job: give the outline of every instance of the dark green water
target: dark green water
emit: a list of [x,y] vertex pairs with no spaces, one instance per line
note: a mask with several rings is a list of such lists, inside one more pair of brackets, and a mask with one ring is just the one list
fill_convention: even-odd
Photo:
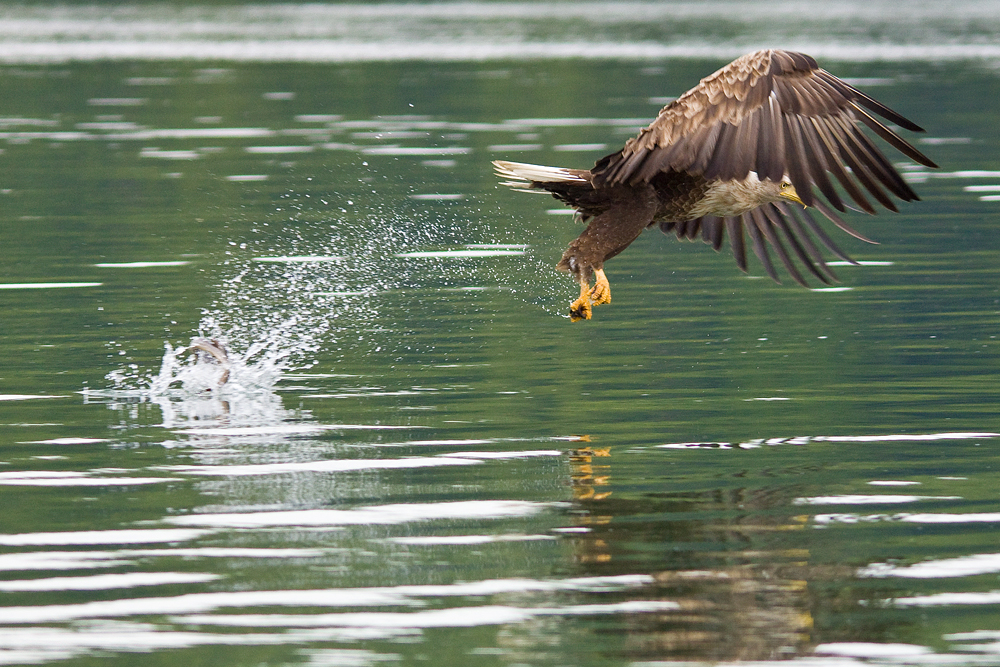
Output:
[[[489,161],[500,158],[585,167],[645,126],[667,96],[682,92],[725,60],[246,63],[145,60],[8,65],[0,69],[0,216],[2,220],[0,371],[0,664],[620,665],[794,659],[809,663],[994,664],[999,661],[998,339],[997,220],[1000,173],[996,71],[978,61],[823,63],[929,130],[920,147],[943,167],[933,174],[901,164],[924,201],[873,218],[853,213],[849,221],[881,245],[838,239],[863,266],[837,266],[841,291],[772,285],[758,264],[744,277],[727,254],[650,232],[607,266],[615,302],[573,325],[564,315],[577,287],[552,267],[580,227],[551,200],[498,188]],[[218,377],[173,352],[200,334],[225,339],[235,363],[224,391],[196,391]]]

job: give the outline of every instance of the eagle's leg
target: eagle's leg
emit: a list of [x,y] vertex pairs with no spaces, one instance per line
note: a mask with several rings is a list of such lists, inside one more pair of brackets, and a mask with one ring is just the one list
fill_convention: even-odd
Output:
[[[580,297],[570,305],[570,318],[573,322],[591,318],[593,306],[611,303],[609,282],[603,269],[604,262],[620,253],[634,241],[651,222],[659,204],[656,193],[652,186],[632,187],[615,187],[604,194],[611,202],[606,210],[593,217],[584,232],[569,245],[557,267],[574,275],[580,286]],[[594,278],[594,286],[589,284]]]

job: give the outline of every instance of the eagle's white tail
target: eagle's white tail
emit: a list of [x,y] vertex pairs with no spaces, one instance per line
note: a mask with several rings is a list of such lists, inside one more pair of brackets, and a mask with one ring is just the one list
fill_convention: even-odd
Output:
[[580,170],[570,169],[498,160],[493,162],[496,174],[503,178],[511,179],[500,184],[519,189],[530,189],[533,183],[586,183],[590,181],[582,175]]

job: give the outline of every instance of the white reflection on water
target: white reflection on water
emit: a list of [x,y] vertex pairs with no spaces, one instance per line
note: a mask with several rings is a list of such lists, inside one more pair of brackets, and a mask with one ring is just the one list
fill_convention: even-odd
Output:
[[455,452],[438,455],[442,457],[474,459],[483,460],[497,460],[517,458],[550,457],[559,457],[565,453],[560,450],[529,450],[525,451],[498,451],[494,452],[474,451],[469,451]]
[[79,591],[106,590],[140,587],[178,584],[201,583],[221,579],[222,575],[207,573],[149,572],[133,572],[128,573],[70,577],[56,577],[25,580],[16,580],[0,581],[0,591],[7,592]]
[[414,546],[436,546],[440,545],[463,546],[487,544],[501,542],[542,541],[551,541],[559,538],[551,535],[533,535],[503,534],[501,535],[456,535],[422,536],[387,538],[383,541],[399,544]]
[[848,495],[800,498],[794,499],[793,504],[798,505],[838,505],[849,504],[853,505],[876,504],[900,504],[931,500],[962,500],[960,496],[926,496],[904,495],[862,495]]
[[655,446],[653,448],[674,449],[752,449],[764,446],[793,445],[805,445],[811,442],[858,443],[901,442],[929,442],[955,440],[990,439],[1000,437],[1000,433],[986,432],[944,432],[940,433],[918,434],[853,435],[829,436],[806,436],[763,438],[738,443],[722,442],[691,442],[671,443]]
[[0,289],[5,290],[34,289],[58,289],[71,288],[94,287],[100,286],[104,283],[96,282],[35,282],[31,283],[8,283],[0,284]]
[[[307,667],[373,667],[387,662],[391,663],[401,660],[401,655],[394,653],[378,653],[374,651],[359,649],[336,649],[306,649],[299,652],[308,659]],[[362,629],[355,635],[348,630],[339,634],[344,637],[343,641],[350,641],[349,637],[353,637],[356,642],[370,637],[370,630]],[[405,637],[411,634],[416,634],[416,631],[404,630],[384,634],[395,635]]]
[[827,262],[828,266],[844,267],[861,266],[891,266],[895,264],[895,261],[858,260],[860,261],[851,262],[836,260]]
[[202,428],[187,428],[175,429],[176,433],[207,436],[248,437],[315,435],[329,431],[364,430],[386,430],[409,429],[414,427],[383,425],[337,424],[323,424],[301,423],[299,424],[286,424],[270,426],[206,426]]
[[57,438],[42,440],[21,442],[21,444],[44,444],[67,445],[94,444],[95,443],[106,442],[109,440],[105,438],[64,437]]
[[234,175],[229,175],[225,177],[227,181],[234,182],[260,182],[267,181],[270,177],[266,174],[236,174]]
[[0,401],[21,401],[39,399],[64,398],[67,396],[51,395],[14,394],[0,394]]
[[337,607],[410,605],[417,603],[403,593],[387,589],[324,589],[320,590],[288,590],[197,593],[171,597],[139,598],[87,602],[78,604],[25,606],[0,608],[0,623],[14,624],[49,623],[89,618],[106,618],[156,614],[181,614],[205,612],[222,607],[291,606]]
[[466,195],[458,193],[452,194],[440,194],[430,193],[428,194],[413,194],[409,195],[409,198],[417,201],[460,201],[465,199]]
[[545,503],[525,501],[485,500],[433,503],[412,503],[362,507],[346,510],[321,509],[186,515],[165,518],[166,522],[176,525],[218,528],[255,528],[275,526],[289,526],[334,527],[356,525],[393,525],[414,522],[463,519],[498,519],[530,516],[562,505],[558,503]]
[[909,607],[907,606],[924,607],[962,605],[993,605],[1000,604],[1000,591],[995,590],[987,592],[969,592],[941,593],[929,595],[898,598],[888,601],[896,606]]
[[873,578],[898,577],[902,578],[929,579],[972,576],[1000,572],[1000,554],[993,553],[989,554],[979,554],[955,558],[925,561],[911,565],[897,565],[890,563],[874,563],[858,570],[856,574],[860,577]]
[[820,644],[813,650],[818,654],[849,656],[864,658],[902,658],[930,654],[931,650],[924,646],[909,644],[889,643],[853,642],[838,642],[836,643]]
[[90,569],[108,567],[113,567],[130,564],[130,561],[117,557],[111,552],[81,552],[70,551],[66,552],[33,552],[4,554],[0,555],[0,571],[61,570]]
[[72,551],[32,552],[0,554],[0,571],[70,570],[115,567],[123,565],[134,565],[138,559],[159,558],[183,558],[187,559],[206,558],[265,559],[318,558],[336,550],[332,549],[298,548],[184,547],[157,549],[124,549],[104,551]]
[[471,148],[463,147],[409,147],[387,146],[372,146],[363,148],[360,152],[370,155],[407,156],[448,155],[463,155],[471,152]]
[[600,615],[626,613],[650,613],[680,610],[680,605],[675,601],[635,600],[621,603],[580,605],[573,605],[555,608],[535,607],[528,608],[496,605],[409,612],[376,612],[306,615],[266,615],[242,614],[235,616],[185,616],[173,620],[188,624],[200,624],[242,627],[340,627],[381,628],[414,628],[473,627],[524,622],[538,616]]
[[212,532],[201,529],[172,529],[132,529],[97,531],[79,531],[12,534],[0,534],[0,545],[11,546],[50,546],[140,544],[182,542],[196,539]]
[[[91,618],[112,618],[138,615],[195,614],[210,612],[220,608],[246,608],[270,606],[309,607],[350,607],[393,606],[412,607],[427,604],[422,598],[455,598],[523,593],[568,592],[612,592],[645,587],[654,583],[653,577],[646,575],[620,575],[616,576],[542,580],[530,579],[498,579],[438,585],[410,585],[346,589],[277,590],[197,593],[168,597],[126,599],[88,602],[79,604],[27,606],[0,608],[0,623],[16,624],[49,623]],[[200,623],[211,623],[216,616],[198,618]],[[190,615],[178,620],[184,623],[192,622]],[[307,622],[308,616],[298,616]]]
[[[128,601],[34,608],[30,624],[44,618],[76,621],[73,628],[23,627],[16,632],[0,634],[0,649],[6,662],[17,661],[38,662],[66,658],[93,650],[144,652],[157,649],[217,645],[297,644],[329,640],[342,642],[410,637],[424,629],[474,627],[519,623],[546,616],[592,616],[672,612],[680,609],[679,603],[668,600],[635,600],[620,602],[550,606],[485,605],[407,612],[348,612],[321,614],[266,614],[212,615],[201,613],[220,607],[275,605],[297,605],[337,607],[398,605],[407,607],[418,603],[411,595],[464,596],[461,584],[454,591],[440,590],[393,589],[357,590],[350,596],[336,595],[342,591],[278,591],[249,594],[213,594],[151,599],[128,610]],[[252,628],[282,628],[280,635],[254,632],[238,634],[163,630],[157,626],[110,618],[126,615],[181,613],[170,619],[178,624]],[[587,580],[543,582],[515,580],[473,583],[482,595],[508,592],[583,591],[594,590]],[[303,653],[322,656],[315,664],[368,665],[370,659],[399,659],[395,654],[375,654],[369,651],[346,649],[309,649]],[[637,586],[632,577],[624,576],[597,583],[599,590],[618,590]],[[148,603],[162,605],[156,612]]]
[[533,143],[517,143],[515,144],[493,144],[487,147],[487,150],[493,152],[506,153],[513,152],[534,151],[543,150],[543,144]]
[[450,457],[413,457],[400,459],[345,459],[251,465],[228,465],[194,466],[184,465],[166,466],[161,469],[188,474],[210,476],[251,476],[311,472],[322,473],[374,470],[407,469],[464,465],[474,465],[481,461]]
[[175,261],[140,261],[117,263],[98,263],[93,265],[100,268],[147,268],[162,267],[183,266],[191,264],[191,261],[183,260]]
[[363,397],[412,396],[429,393],[427,390],[418,391],[413,390],[379,391],[359,390],[354,391],[337,393],[318,393],[305,395],[303,398],[310,399],[345,399]]
[[552,150],[559,152],[579,152],[600,151],[604,151],[608,149],[608,145],[604,143],[588,143],[586,144],[558,144],[552,146]]
[[882,522],[898,522],[924,524],[952,524],[985,523],[1000,523],[1000,513],[970,513],[964,514],[942,513],[923,513],[871,514],[865,515],[850,513],[831,513],[829,514],[818,514],[812,517],[817,527],[822,527],[833,524],[848,524]]
[[208,633],[164,631],[148,624],[102,621],[94,626],[70,629],[43,627],[19,628],[17,632],[0,633],[0,659],[5,664],[37,664],[68,659],[95,651],[112,651],[146,653],[151,651],[213,645],[228,646],[251,646],[288,643],[290,639],[287,634],[212,634]]
[[0,472],[0,486],[68,487],[104,487],[148,485],[182,480],[178,478],[162,477],[105,477],[93,476],[89,473],[73,471],[18,471],[16,472]]
[[247,146],[243,149],[248,153],[265,154],[284,154],[307,153],[311,152],[315,150],[315,146],[311,145],[287,145],[283,146],[277,145],[267,145],[263,146]]
[[161,159],[166,160],[195,160],[201,158],[202,154],[195,150],[166,150],[147,148],[140,150],[140,157],[145,158]]
[[488,444],[495,442],[494,440],[484,439],[465,439],[457,440],[442,439],[438,440],[410,440],[400,444],[406,445],[429,446],[470,446]]

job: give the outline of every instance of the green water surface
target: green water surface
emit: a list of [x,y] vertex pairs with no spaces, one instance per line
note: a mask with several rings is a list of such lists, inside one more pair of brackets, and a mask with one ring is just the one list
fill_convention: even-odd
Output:
[[[586,168],[652,119],[662,103],[723,63],[715,60],[541,62],[301,64],[109,62],[6,66],[0,70],[0,396],[0,661],[4,664],[627,665],[844,656],[843,661],[995,663],[1000,629],[998,454],[998,242],[994,231],[1000,203],[974,187],[1000,183],[996,72],[977,63],[824,63],[839,76],[876,80],[865,90],[928,129],[920,148],[943,167],[931,175],[893,154],[923,200],[873,218],[850,212],[850,222],[881,245],[837,238],[863,266],[837,266],[840,291],[774,285],[756,263],[745,277],[726,254],[649,231],[607,267],[615,301],[581,324],[564,316],[577,287],[553,265],[581,228],[550,198],[523,196],[498,186],[489,162],[499,158]],[[224,337],[237,357],[256,344],[284,359],[279,380],[245,391],[149,394],[166,350],[201,334]]]

